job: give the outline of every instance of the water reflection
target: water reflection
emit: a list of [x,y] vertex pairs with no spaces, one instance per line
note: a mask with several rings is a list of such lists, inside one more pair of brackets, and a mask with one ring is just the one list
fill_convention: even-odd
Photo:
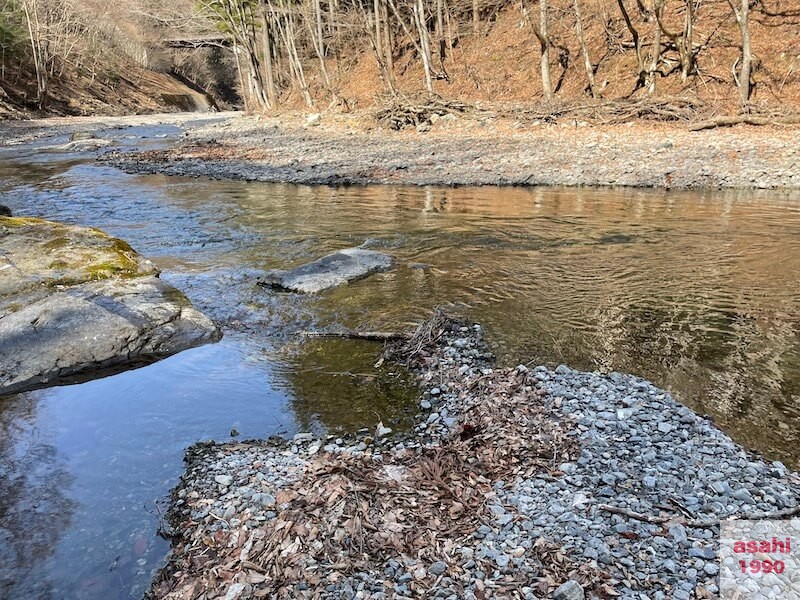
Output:
[[51,581],[37,577],[38,567],[52,556],[56,543],[71,523],[76,504],[68,497],[68,490],[74,479],[49,437],[38,429],[37,401],[29,395],[22,395],[13,401],[0,399],[0,598],[46,598],[51,596]]
[[411,427],[414,415],[418,412],[416,404],[418,397],[413,377],[404,369],[397,366],[385,364],[379,368],[372,367],[380,357],[383,345],[371,342],[336,339],[314,339],[282,351],[285,359],[278,364],[278,370],[292,399],[292,408],[302,430],[324,433],[352,432],[362,427],[373,425],[380,421],[396,430]]

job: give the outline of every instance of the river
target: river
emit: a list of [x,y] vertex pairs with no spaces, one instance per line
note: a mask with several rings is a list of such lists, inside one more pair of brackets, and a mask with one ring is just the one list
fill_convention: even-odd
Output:
[[[18,214],[98,227],[125,240],[163,269],[162,277],[186,292],[195,305],[221,324],[226,335],[221,343],[192,350],[143,368],[88,382],[0,398],[0,596],[9,598],[76,599],[140,598],[169,548],[156,534],[165,499],[181,472],[183,450],[196,440],[285,436],[301,430],[347,432],[382,421],[396,428],[407,426],[415,413],[415,393],[408,375],[389,365],[373,368],[381,346],[363,342],[303,339],[302,331],[335,329],[404,330],[442,304],[482,323],[501,364],[565,364],[578,368],[631,372],[649,378],[716,423],[743,445],[797,467],[800,455],[800,197],[774,192],[677,192],[613,189],[313,187],[129,175],[77,154],[43,152],[33,145],[0,152],[0,200]],[[395,255],[396,269],[314,297],[277,293],[255,285],[266,269],[291,267],[337,249],[361,245]],[[123,128],[106,134],[122,146],[161,147],[180,136],[178,127]]]

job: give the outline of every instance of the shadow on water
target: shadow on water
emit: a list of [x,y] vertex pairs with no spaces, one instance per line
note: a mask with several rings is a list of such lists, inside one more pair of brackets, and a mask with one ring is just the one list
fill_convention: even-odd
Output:
[[[3,585],[42,585],[41,598],[128,598],[140,596],[166,552],[166,543],[155,537],[160,512],[155,502],[166,494],[180,474],[183,448],[200,439],[227,439],[234,428],[244,437],[288,436],[301,429],[338,432],[374,425],[379,418],[396,429],[408,425],[416,399],[409,376],[388,366],[373,368],[379,345],[341,340],[302,341],[301,331],[347,328],[406,330],[436,305],[448,305],[483,323],[501,363],[564,363],[587,369],[628,371],[647,377],[714,419],[742,444],[797,465],[800,454],[800,272],[800,202],[781,193],[468,188],[456,189],[384,187],[321,188],[129,175],[73,157],[48,156],[30,163],[0,161],[0,201],[18,213],[95,226],[124,238],[163,269],[163,277],[186,292],[195,305],[221,323],[227,334],[220,344],[192,350],[150,366],[104,379],[8,398],[0,406],[0,424],[7,433],[0,442],[0,464],[19,487],[0,499],[0,555],[4,556]],[[391,253],[398,260],[396,269],[317,296],[271,293],[255,284],[267,269],[291,267],[341,248],[362,244]],[[35,498],[59,516],[30,548],[24,540],[45,521],[32,511],[20,512]],[[29,473],[42,473],[60,483],[45,489]],[[37,555],[34,571],[26,566]]]

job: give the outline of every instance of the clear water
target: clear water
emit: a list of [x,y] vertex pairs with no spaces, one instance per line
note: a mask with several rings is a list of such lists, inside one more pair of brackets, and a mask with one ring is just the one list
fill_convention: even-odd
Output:
[[[372,368],[380,346],[349,341],[304,341],[301,331],[346,327],[393,330],[407,328],[437,305],[447,305],[484,324],[501,363],[566,363],[579,368],[628,371],[650,378],[717,423],[744,445],[797,466],[800,448],[800,198],[780,193],[470,188],[306,187],[128,175],[83,158],[15,150],[0,153],[0,199],[17,213],[94,226],[124,238],[163,269],[163,277],[186,292],[195,304],[223,325],[226,335],[221,343],[192,350],[144,368],[74,386],[54,388],[0,399],[0,598],[138,598],[168,549],[156,534],[164,499],[180,474],[183,448],[199,439],[227,439],[234,427],[242,438],[292,434],[298,430],[347,431],[383,420],[402,428],[413,415],[414,395],[408,375],[388,367]],[[315,297],[275,293],[254,285],[265,269],[290,267],[334,250],[363,244],[395,255],[397,269]],[[132,129],[124,133],[163,143],[158,129]]]

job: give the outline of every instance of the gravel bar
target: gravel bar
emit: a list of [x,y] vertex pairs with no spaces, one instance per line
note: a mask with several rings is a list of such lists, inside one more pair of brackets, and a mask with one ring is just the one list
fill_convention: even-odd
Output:
[[[767,462],[746,451],[711,423],[645,380],[630,375],[579,372],[566,367],[494,369],[479,325],[448,327],[409,364],[418,375],[422,391],[417,425],[413,431],[399,436],[381,425],[348,438],[317,438],[306,432],[285,440],[198,444],[187,452],[188,469],[175,490],[169,516],[175,542],[172,557],[151,590],[152,598],[450,598],[551,598],[618,597],[627,599],[712,598],[718,595],[719,520],[800,512],[800,477],[778,462]],[[498,456],[503,468],[488,470],[478,511],[454,517],[460,533],[438,540],[438,547],[356,558],[315,551],[313,524],[321,509],[311,501],[314,480],[321,473],[366,464],[386,472],[403,469],[395,459],[410,454],[420,457],[439,448],[449,453],[467,449],[485,463]],[[287,536],[272,556],[282,565],[277,570],[253,557],[287,522],[283,514],[305,514],[310,520],[304,535]],[[514,406],[494,430],[487,420],[480,426],[477,412],[493,403]],[[291,576],[287,556],[293,551],[301,567]],[[528,453],[547,439],[555,440],[546,452]],[[476,443],[469,439],[480,428],[491,430]],[[531,439],[518,439],[521,430]]]
[[547,123],[514,121],[503,118],[450,117],[439,120],[425,133],[377,128],[369,116],[326,114],[309,126],[300,115],[285,114],[278,117],[236,117],[215,125],[188,129],[183,144],[170,150],[130,153],[112,152],[100,158],[127,171],[251,181],[333,185],[358,184],[578,186],[625,186],[669,189],[752,188],[794,190],[800,188],[800,147],[797,143],[798,127],[748,126],[692,132],[685,125],[640,121],[622,125],[589,125],[581,122]]

